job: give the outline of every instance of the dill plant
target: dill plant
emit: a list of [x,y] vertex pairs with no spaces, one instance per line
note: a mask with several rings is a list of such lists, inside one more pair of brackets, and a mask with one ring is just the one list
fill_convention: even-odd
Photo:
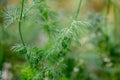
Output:
[[[70,51],[70,46],[71,48],[72,43],[78,40],[78,43],[81,35],[82,34],[83,34],[87,32],[87,31],[91,26],[92,25],[83,20],[77,20],[80,10],[81,5],[83,0],[80,0],[79,3],[78,8],[75,15],[70,23],[70,27],[69,25],[68,27],[59,29],[57,26],[59,25],[59,23],[56,18],[56,13],[50,10],[46,3],[46,0],[33,0],[33,5],[29,7],[28,11],[25,12],[26,6],[25,8],[24,0],[22,0],[21,7],[17,9],[20,14],[19,16],[14,18],[12,22],[10,24],[14,22],[14,21],[18,19],[18,23],[19,33],[21,41],[22,44],[20,44],[13,46],[11,50],[12,50],[20,55],[24,55],[26,59],[26,64],[21,70],[21,80],[42,80],[46,79],[53,80],[58,80],[65,76],[64,75],[63,71],[67,65],[65,65],[65,60],[64,62],[67,53]],[[47,33],[49,37],[49,40],[45,47],[41,48],[36,47],[25,44],[22,33],[22,29],[20,29],[24,27],[22,27],[23,17],[25,22],[27,18],[30,18],[26,16],[32,15],[33,14],[33,19],[36,18],[40,21],[40,26],[43,26],[43,28]],[[32,12],[33,11],[37,11],[35,15]],[[7,17],[11,20],[10,16]],[[6,14],[9,15],[9,14],[10,13]],[[16,14],[14,15],[13,16],[17,15]]]
[[[1,39],[0,46],[2,43],[2,50],[1,48],[2,53],[6,53],[4,51],[4,43],[8,43],[5,38],[7,37],[3,36],[6,34],[8,27],[13,28],[8,26],[18,26],[16,27],[15,27],[18,31],[21,43],[14,46],[12,46],[11,50],[15,53],[25,58],[25,62],[24,64],[19,66],[19,70],[17,69],[18,72],[20,72],[20,79],[23,80],[72,80],[95,80],[112,79],[119,80],[119,74],[120,70],[119,61],[119,51],[120,47],[118,43],[119,43],[119,14],[120,10],[119,6],[120,6],[116,1],[111,0],[107,0],[105,1],[106,3],[105,14],[99,13],[94,13],[94,12],[88,15],[88,19],[87,20],[81,19],[78,17],[81,7],[83,0],[80,0],[77,11],[76,10],[75,14],[68,24],[69,25],[62,25],[60,20],[58,20],[58,14],[50,9],[46,2],[46,0],[33,0],[31,4],[28,3],[27,0],[21,0],[21,6],[18,6],[13,8],[9,7],[8,9],[5,9],[3,14],[4,16],[4,23],[1,30],[2,33],[0,37]],[[36,33],[34,32],[40,32],[38,34],[45,32],[47,35],[48,40],[47,41],[44,45],[43,47],[37,47],[33,42],[33,41],[30,42],[26,39],[27,35],[34,36],[34,40],[35,42],[37,36]],[[114,23],[110,23],[107,18],[110,12],[111,6],[113,7],[114,13]],[[82,47],[80,47],[75,43],[81,41],[81,37],[88,32],[87,39],[83,43]],[[29,32],[24,29],[29,29],[29,30],[33,35],[29,34]],[[106,60],[106,56],[108,62],[104,61],[104,57]],[[37,27],[35,30],[30,27]],[[13,41],[14,42],[10,44],[13,44],[18,43]],[[19,40],[17,36],[17,41],[20,41]],[[90,49],[88,48],[90,43]],[[15,36],[17,35],[14,32]],[[27,31],[26,33],[23,31]],[[0,78],[1,80],[1,76],[0,74]],[[110,27],[115,27],[113,28]],[[33,43],[32,45],[30,44]],[[72,47],[75,46],[74,48]]]

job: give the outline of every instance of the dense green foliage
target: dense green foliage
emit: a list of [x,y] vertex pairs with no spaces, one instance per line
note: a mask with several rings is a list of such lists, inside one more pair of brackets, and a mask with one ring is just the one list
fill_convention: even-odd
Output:
[[[13,72],[13,80],[27,80],[119,80],[120,78],[120,41],[119,36],[120,32],[119,31],[120,27],[119,16],[120,8],[119,10],[120,5],[116,1],[110,0],[106,0],[107,6],[104,12],[99,13],[91,12],[84,17],[79,17],[79,13],[85,4],[83,6],[84,0],[79,0],[78,8],[76,10],[75,14],[71,18],[67,18],[66,25],[59,19],[59,14],[51,9],[47,4],[47,0],[33,0],[31,4],[26,0],[21,0],[21,6],[10,7],[2,11],[1,16],[4,21],[2,25],[1,23],[0,30],[0,70],[4,69],[3,65],[4,61],[9,62],[10,59],[11,64],[13,64],[11,72]],[[114,20],[112,23],[106,18],[110,12],[110,6],[113,6],[114,14]],[[63,18],[66,16],[62,14]],[[0,79],[1,80],[1,74]]]

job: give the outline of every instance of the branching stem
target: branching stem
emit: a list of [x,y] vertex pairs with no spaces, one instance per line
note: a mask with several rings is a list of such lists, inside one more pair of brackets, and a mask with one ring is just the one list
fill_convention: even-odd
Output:
[[21,30],[21,24],[23,13],[24,4],[24,0],[22,0],[22,4],[21,9],[19,22],[19,33],[21,41],[23,45],[24,46],[25,46],[25,42],[24,42]]
[[74,18],[74,20],[77,20],[77,18],[79,14],[82,2],[82,0],[80,0],[79,3],[76,14]]

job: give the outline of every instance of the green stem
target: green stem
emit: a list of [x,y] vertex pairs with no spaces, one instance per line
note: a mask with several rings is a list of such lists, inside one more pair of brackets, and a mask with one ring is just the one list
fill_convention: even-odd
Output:
[[107,8],[105,16],[106,16],[105,24],[106,28],[106,32],[108,29],[108,18],[107,18],[109,14],[110,10],[111,2],[111,0],[107,0]]
[[21,24],[23,13],[24,4],[24,0],[22,0],[21,13],[20,13],[19,26],[19,33],[21,41],[23,45],[24,46],[25,46],[25,42],[24,42],[21,30]]
[[112,3],[114,8],[113,7],[114,11],[114,22],[115,26],[114,29],[114,33],[116,41],[117,42],[119,43],[119,39],[120,40],[118,36],[119,36],[120,33],[119,32],[120,21],[119,12],[120,14],[119,6],[117,2],[118,1]]
[[0,61],[1,59],[0,63],[1,67],[0,65],[0,70],[2,70],[3,65],[5,56],[4,51],[5,53],[5,46],[4,48],[5,43],[4,45],[5,37],[5,31],[3,25],[4,24],[1,25],[2,29],[2,35],[1,48],[1,52],[0,57],[1,55],[0,59],[1,57]]
[[74,18],[74,20],[77,20],[77,18],[79,14],[82,2],[82,0],[80,0],[79,3],[76,14]]

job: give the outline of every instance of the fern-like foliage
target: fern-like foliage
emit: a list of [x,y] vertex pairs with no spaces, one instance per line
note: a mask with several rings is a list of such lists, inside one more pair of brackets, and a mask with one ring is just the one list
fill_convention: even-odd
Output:
[[32,17],[34,14],[34,18],[37,18],[35,19],[39,26],[40,24],[42,27],[47,33],[50,39],[52,38],[53,40],[52,36],[54,35],[55,36],[58,32],[58,31],[60,28],[61,27],[59,23],[57,18],[57,14],[51,10],[48,6],[46,2],[46,0],[33,0],[33,8],[30,10],[34,10],[32,11],[37,13],[35,14],[36,13],[31,13],[33,14]]
[[[84,21],[80,20],[82,21],[73,20],[68,27],[61,29],[60,29],[56,26],[59,25],[57,21],[55,13],[50,10],[46,4],[45,0],[34,0],[33,2],[33,6],[31,10],[32,12],[37,11],[35,14],[31,13],[31,12],[26,14],[31,15],[33,14],[33,19],[36,18],[36,20],[40,22],[40,26],[44,26],[43,27],[48,34],[48,35],[50,39],[45,47],[41,49],[36,47],[33,47],[25,45],[26,46],[21,45],[17,45],[12,47],[12,50],[17,53],[22,54],[24,54],[26,58],[27,63],[29,68],[26,68],[22,70],[22,74],[23,78],[27,79],[28,80],[43,80],[47,78],[47,79],[52,80],[56,80],[60,79],[63,75],[62,71],[66,66],[64,62],[65,56],[66,58],[66,53],[68,53],[73,42],[75,41],[79,41],[79,40],[81,36],[82,35],[88,32],[88,30],[91,26],[88,22]],[[30,75],[25,75],[27,70],[29,73],[30,71]],[[33,70],[34,72],[31,76],[31,73]],[[16,18],[15,19],[11,21],[13,22]]]
[[12,46],[11,50],[19,54],[24,54],[28,51],[26,49],[23,45],[17,44],[18,45]]
[[4,26],[7,27],[9,26],[17,20],[18,21],[20,10],[20,8],[18,7],[15,8],[11,7],[13,8],[10,7],[8,8],[5,10],[4,10],[3,14],[4,12]]
[[89,23],[80,21],[73,21],[71,24],[71,26],[67,28],[60,31],[58,36],[55,41],[50,47],[46,49],[47,48],[40,50],[39,48],[31,47],[27,47],[27,54],[25,49],[24,46],[19,45],[15,46],[13,46],[12,50],[13,50],[20,53],[26,53],[26,58],[28,62],[32,69],[33,69],[37,72],[34,75],[33,80],[35,79],[36,80],[40,80],[46,77],[47,77],[51,79],[56,79],[60,77],[60,74],[62,77],[62,73],[61,71],[65,68],[64,59],[64,58],[66,54],[70,49],[71,44],[74,40],[78,40],[80,39],[79,37],[83,32],[81,31],[86,31],[91,25]]

